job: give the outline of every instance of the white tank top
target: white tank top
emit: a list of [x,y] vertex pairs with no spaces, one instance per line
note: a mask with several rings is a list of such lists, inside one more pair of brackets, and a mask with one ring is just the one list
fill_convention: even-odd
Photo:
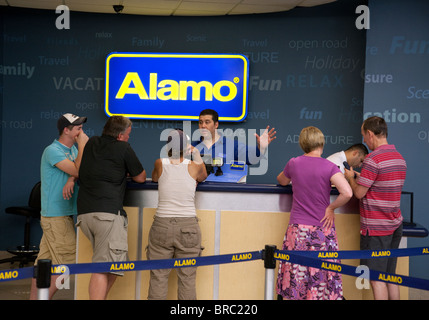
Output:
[[171,164],[169,158],[162,158],[162,173],[158,181],[158,207],[156,212],[156,216],[161,217],[192,217],[196,216],[195,202],[196,180],[190,176],[188,169],[189,159],[184,159],[182,163],[178,164]]

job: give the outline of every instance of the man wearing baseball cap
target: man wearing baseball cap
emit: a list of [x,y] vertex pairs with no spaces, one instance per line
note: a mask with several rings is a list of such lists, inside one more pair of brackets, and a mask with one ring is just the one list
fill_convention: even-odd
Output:
[[[50,259],[53,265],[71,264],[75,263],[76,245],[76,237],[73,216],[77,214],[76,200],[78,188],[75,184],[78,174],[84,148],[88,140],[88,136],[82,131],[83,124],[87,121],[87,117],[80,117],[67,112],[58,119],[57,126],[59,133],[59,137],[46,147],[41,157],[41,224],[43,235],[40,244],[40,250],[35,265],[39,259]],[[52,276],[49,298],[53,296],[57,289],[56,279],[60,276]],[[30,299],[37,299],[36,282],[34,278],[31,287]]]
[[64,114],[58,119],[57,126],[60,136],[65,127],[81,125],[87,121],[87,117],[80,117],[70,113],[65,113],[67,114]]

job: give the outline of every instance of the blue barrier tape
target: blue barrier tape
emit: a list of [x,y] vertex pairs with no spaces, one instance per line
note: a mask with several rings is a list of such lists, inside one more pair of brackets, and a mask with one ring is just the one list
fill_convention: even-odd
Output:
[[139,261],[134,261],[118,262],[114,263],[110,262],[102,263],[84,263],[65,265],[56,265],[52,267],[54,275],[64,273],[65,268],[62,267],[67,265],[69,274],[92,273],[98,273],[113,272],[117,271],[121,272],[126,271],[136,271],[158,269],[165,269],[187,267],[195,267],[220,264],[240,262],[256,260],[262,260],[262,251],[252,251],[254,252],[249,252],[211,256],[196,257],[176,259],[145,260]]
[[[231,263],[242,262],[262,259],[262,251],[253,251],[240,253],[198,257],[175,259],[149,260],[137,261],[129,261],[113,263],[112,262],[94,263],[84,263],[61,265],[53,265],[51,270],[53,275],[57,275],[66,273],[70,275],[72,274],[93,273],[102,273],[120,271],[134,271],[158,269],[165,269],[187,267],[194,267],[212,265]],[[0,282],[14,280],[29,278],[33,277],[34,267],[27,267],[18,269],[6,270],[0,272]]]
[[24,279],[29,278],[33,276],[34,267],[25,267],[27,268],[23,268],[8,270],[0,271],[0,283],[3,282],[7,281]]
[[[159,269],[165,269],[187,267],[194,267],[257,260],[262,259],[262,251],[247,252],[221,255],[190,258],[135,261],[129,261],[114,263],[110,262],[102,263],[85,263],[65,265],[56,265],[52,266],[52,274],[64,274],[66,271],[68,274],[91,273],[100,273],[116,271],[133,271]],[[326,266],[321,263],[328,263],[323,259],[352,259],[367,258],[394,257],[424,255],[429,254],[429,247],[421,247],[419,248],[395,249],[382,251],[366,250],[336,251],[286,251],[276,250],[275,255],[275,260],[286,260],[285,257],[293,257],[294,260],[289,262],[314,267],[321,269],[325,269],[329,266],[337,270],[329,270],[346,274],[357,277],[356,267],[330,262]],[[429,280],[420,279],[404,276],[383,273],[376,271],[370,270],[370,280],[383,281],[426,290],[429,290]],[[0,272],[0,282],[7,281],[24,279],[33,277],[34,267],[27,267],[18,269],[6,270]]]
[[[325,270],[357,277],[363,277],[361,270],[356,267],[328,261],[325,260],[302,255],[302,251],[286,251],[276,250],[274,256],[275,259],[295,264],[312,267]],[[369,280],[379,281],[425,290],[429,290],[429,280],[410,277],[408,276],[386,273],[368,269],[369,273]]]

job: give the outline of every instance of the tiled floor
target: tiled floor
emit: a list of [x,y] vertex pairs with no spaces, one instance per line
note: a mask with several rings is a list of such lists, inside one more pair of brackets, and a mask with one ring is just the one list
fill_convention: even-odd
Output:
[[[0,300],[25,300],[29,299],[31,283],[31,279],[23,279],[21,280],[0,282]],[[66,289],[60,290],[54,295],[54,300],[74,300],[74,285],[73,276],[71,276],[70,285],[70,289]],[[410,288],[409,291],[409,300],[429,300],[429,291]],[[4,270],[8,270],[18,268],[18,263],[14,263],[12,266],[10,263],[0,264],[0,271]],[[7,252],[0,251],[0,259],[6,258],[11,255]]]
[[[31,281],[33,280],[28,278],[29,279],[24,279],[12,281],[6,281],[0,282],[0,300],[28,300],[30,295]],[[70,289],[66,289],[60,290],[55,294],[53,300],[74,300],[74,276],[70,276]],[[15,269],[19,267],[18,263],[4,263],[0,265],[0,271],[5,270]],[[0,251],[0,259],[6,259],[12,255],[5,251]],[[26,267],[32,266],[32,263],[25,266]]]

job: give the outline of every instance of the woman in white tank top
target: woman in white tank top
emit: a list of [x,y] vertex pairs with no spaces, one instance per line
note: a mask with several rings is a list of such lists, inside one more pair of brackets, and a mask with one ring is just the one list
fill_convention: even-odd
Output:
[[[201,234],[195,208],[195,192],[197,183],[203,181],[207,176],[207,172],[197,149],[193,147],[192,154],[194,161],[185,158],[184,154],[188,147],[187,138],[181,130],[174,130],[169,134],[167,147],[169,158],[156,159],[151,181],[158,182],[158,206],[149,235],[147,254],[148,260],[197,257],[201,254]],[[195,281],[197,268],[187,267],[185,268],[177,268],[178,282],[178,300],[192,300],[196,299]],[[168,292],[168,279],[171,269],[159,269],[150,271],[150,281],[148,299],[153,300],[157,299],[165,300]]]
[[189,174],[189,166],[191,162],[189,159],[184,159],[180,162],[176,163],[168,158],[162,158],[162,173],[158,180],[158,207],[156,213],[157,217],[196,217],[195,202],[196,180]]

